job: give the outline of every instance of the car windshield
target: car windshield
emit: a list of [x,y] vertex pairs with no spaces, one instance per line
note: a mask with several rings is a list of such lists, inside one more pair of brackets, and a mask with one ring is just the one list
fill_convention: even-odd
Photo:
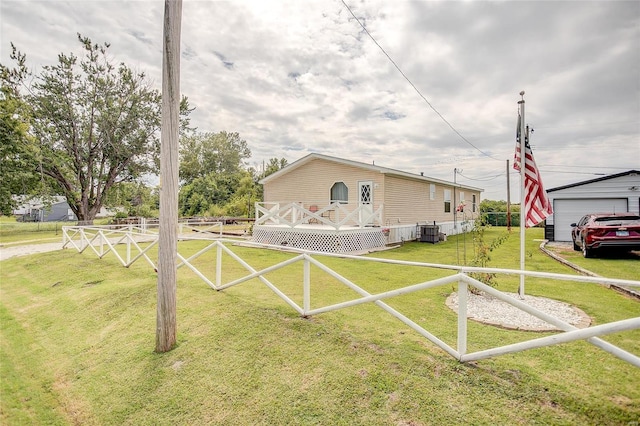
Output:
[[640,221],[640,216],[632,215],[627,216],[616,216],[600,217],[595,219],[594,222],[608,225],[619,224],[629,224]]

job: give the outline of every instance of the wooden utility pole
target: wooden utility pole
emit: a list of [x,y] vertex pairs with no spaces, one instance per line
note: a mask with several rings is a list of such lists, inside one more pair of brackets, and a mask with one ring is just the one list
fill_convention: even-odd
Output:
[[156,352],[166,352],[172,349],[176,342],[177,327],[176,316],[177,244],[178,210],[177,196],[178,186],[178,153],[180,90],[180,43],[182,0],[165,0],[163,42],[162,107],[160,175],[160,215],[157,296]]

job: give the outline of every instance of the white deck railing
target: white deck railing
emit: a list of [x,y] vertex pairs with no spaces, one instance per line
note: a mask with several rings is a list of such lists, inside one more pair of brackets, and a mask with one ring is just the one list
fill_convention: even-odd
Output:
[[[367,303],[373,303],[402,322],[461,362],[469,362],[511,353],[578,340],[584,340],[640,368],[640,357],[601,339],[600,336],[630,330],[640,329],[640,316],[580,329],[472,278],[469,274],[478,273],[521,275],[559,281],[581,282],[591,284],[608,284],[640,288],[640,281],[493,268],[468,267],[345,255],[308,252],[293,250],[300,253],[285,261],[257,270],[231,250],[227,245],[238,241],[217,239],[187,259],[178,253],[179,268],[186,266],[213,289],[220,291],[257,278],[302,316],[310,316]],[[505,346],[497,346],[468,354],[467,313],[469,287],[474,287],[555,326],[562,332]],[[455,347],[447,343],[383,301],[390,298],[423,290],[457,284],[458,298],[457,323],[457,337]],[[359,261],[449,270],[451,275],[376,294],[372,294],[327,266],[320,259],[326,257],[337,257]],[[97,227],[70,227],[63,227],[64,247],[71,246],[82,252],[89,248],[101,258],[111,252],[127,267],[140,258],[145,258],[155,270],[155,265],[148,255],[149,249],[157,244],[157,234],[142,234],[149,238],[147,247],[140,246],[141,234],[135,229],[125,230],[101,229]],[[358,294],[356,298],[343,302],[311,309],[311,264]],[[298,263],[302,268],[302,305],[296,302],[264,275],[269,273]],[[223,283],[223,255],[229,256],[247,270],[247,274],[240,278]],[[215,252],[215,260],[206,263],[215,262],[215,275],[209,278],[193,264],[194,260],[210,252]],[[114,246],[119,243],[127,245],[127,262],[123,259]],[[139,252],[132,258],[130,250],[135,248]],[[255,245],[261,247],[282,247],[277,246]]]
[[256,218],[255,225],[278,225],[293,228],[300,225],[311,224],[324,225],[338,230],[345,227],[382,226],[382,217],[383,207],[379,206],[376,210],[372,205],[361,205],[355,206],[337,202],[326,205],[314,204],[266,202],[260,202],[255,204],[256,210]]

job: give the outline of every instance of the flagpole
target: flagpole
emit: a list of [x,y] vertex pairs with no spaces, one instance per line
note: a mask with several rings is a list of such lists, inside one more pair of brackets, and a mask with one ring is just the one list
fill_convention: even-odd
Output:
[[[518,103],[520,108],[520,178],[521,182],[520,195],[520,268],[523,272],[525,268],[525,227],[526,215],[525,192],[526,154],[526,138],[527,136],[525,128],[525,105],[524,96],[525,92],[521,90],[520,94],[522,98]],[[520,298],[523,298],[525,293],[525,279],[524,274],[521,274],[518,292]]]

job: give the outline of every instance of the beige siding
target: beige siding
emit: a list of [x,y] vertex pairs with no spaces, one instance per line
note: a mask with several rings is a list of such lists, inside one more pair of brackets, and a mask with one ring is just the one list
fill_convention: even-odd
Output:
[[308,163],[291,171],[278,178],[264,184],[264,202],[301,202],[307,205],[312,204],[325,205],[329,203],[331,187],[337,182],[344,182],[348,189],[348,203],[358,205],[358,181],[372,181],[374,189],[373,198],[375,209],[384,202],[383,181],[384,175],[377,172],[332,162],[315,159]]
[[[314,159],[309,162],[264,184],[264,201],[281,203],[298,202],[308,207],[314,204],[323,206],[329,203],[331,186],[337,182],[344,182],[348,189],[349,205],[358,206],[358,181],[373,181],[373,199],[375,209],[384,204],[383,223],[388,225],[453,221],[455,208],[453,200],[453,187],[436,183],[434,200],[430,200],[430,182],[426,180],[404,178],[335,162],[318,159]],[[467,219],[478,217],[478,213],[472,213],[472,194],[476,195],[478,207],[480,202],[480,192],[463,189],[467,205],[465,213]],[[450,189],[452,196],[450,213],[444,213],[444,189]],[[459,214],[458,219],[463,218]]]
[[[433,222],[453,221],[455,206],[453,202],[453,187],[439,184],[435,184],[434,200],[430,199],[430,182],[407,179],[387,175],[385,181],[385,201],[384,220],[388,225]],[[480,197],[479,191],[463,190],[466,203],[465,212],[465,218],[469,219],[477,217]],[[445,214],[444,207],[444,190],[448,188],[451,192],[451,212]],[[472,197],[475,193],[476,199],[476,213],[472,213]],[[462,215],[458,215],[458,219],[462,219]],[[456,195],[460,194],[457,189]]]
[[385,201],[384,220],[386,224],[392,225],[414,223],[425,221],[427,218],[429,209],[433,203],[429,201],[429,185],[419,181],[413,181],[390,176],[386,176],[385,183]]

